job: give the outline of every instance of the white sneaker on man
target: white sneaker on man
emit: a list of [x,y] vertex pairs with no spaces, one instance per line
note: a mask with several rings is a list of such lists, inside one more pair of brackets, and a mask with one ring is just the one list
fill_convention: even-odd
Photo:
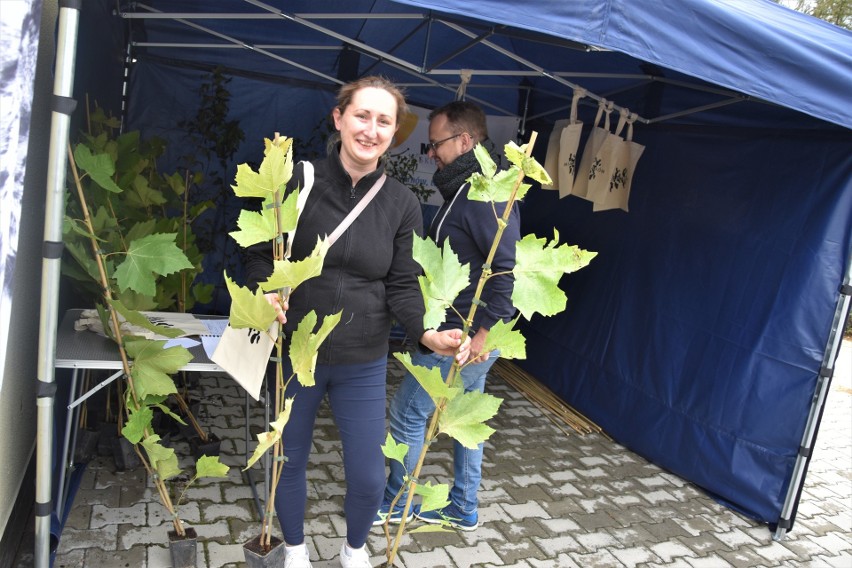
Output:
[[340,563],[342,568],[372,568],[369,555],[366,549],[366,546],[356,549],[350,548],[345,541],[341,547],[340,556]]
[[287,545],[284,566],[284,568],[312,568],[309,556],[309,552],[305,543],[291,547]]

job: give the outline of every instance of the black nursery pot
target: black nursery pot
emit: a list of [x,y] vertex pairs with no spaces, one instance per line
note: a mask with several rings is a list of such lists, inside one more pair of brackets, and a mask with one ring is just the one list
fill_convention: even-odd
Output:
[[208,433],[208,441],[206,442],[202,441],[200,437],[196,436],[192,437],[189,441],[191,452],[193,456],[197,461],[202,455],[212,456],[216,456],[220,455],[221,440],[214,433]]
[[112,438],[112,446],[115,465],[118,471],[124,471],[131,470],[142,465],[138,455],[135,450],[133,444],[123,437]]
[[281,540],[273,536],[271,538],[271,548],[266,552],[260,544],[260,536],[257,536],[252,539],[243,545],[244,555],[247,568],[282,568],[284,565],[286,548]]
[[195,568],[197,560],[197,534],[194,528],[186,528],[184,537],[180,537],[176,531],[168,531],[170,554],[173,568]]
[[87,463],[98,455],[98,447],[100,435],[100,431],[91,429],[78,428],[75,450],[73,459],[75,463]]

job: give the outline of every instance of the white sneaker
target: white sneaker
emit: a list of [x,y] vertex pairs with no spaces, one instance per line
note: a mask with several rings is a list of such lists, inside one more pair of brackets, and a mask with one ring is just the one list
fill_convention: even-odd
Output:
[[340,555],[340,563],[342,568],[373,568],[365,545],[358,549],[349,548],[345,541],[341,548]]
[[307,547],[304,542],[302,545],[286,548],[286,553],[285,557],[284,568],[312,568]]

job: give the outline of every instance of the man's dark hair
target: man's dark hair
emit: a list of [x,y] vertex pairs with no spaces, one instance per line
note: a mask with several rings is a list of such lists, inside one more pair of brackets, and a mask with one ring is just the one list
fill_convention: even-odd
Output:
[[482,109],[477,105],[473,103],[465,101],[453,101],[435,109],[429,114],[429,120],[441,115],[445,115],[454,135],[459,134],[466,131],[473,139],[474,143],[478,143],[488,138],[486,116]]

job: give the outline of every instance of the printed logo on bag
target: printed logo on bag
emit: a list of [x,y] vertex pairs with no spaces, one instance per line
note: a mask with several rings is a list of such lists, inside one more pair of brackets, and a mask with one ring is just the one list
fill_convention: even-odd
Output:
[[628,176],[628,172],[627,168],[622,169],[616,168],[610,180],[610,185],[609,190],[612,191],[621,187],[626,187],[627,180]]
[[562,165],[567,168],[568,173],[573,175],[576,170],[576,154],[572,153],[568,155],[568,159]]
[[589,180],[595,179],[598,173],[603,173],[602,160],[596,157],[593,162],[589,170]]

